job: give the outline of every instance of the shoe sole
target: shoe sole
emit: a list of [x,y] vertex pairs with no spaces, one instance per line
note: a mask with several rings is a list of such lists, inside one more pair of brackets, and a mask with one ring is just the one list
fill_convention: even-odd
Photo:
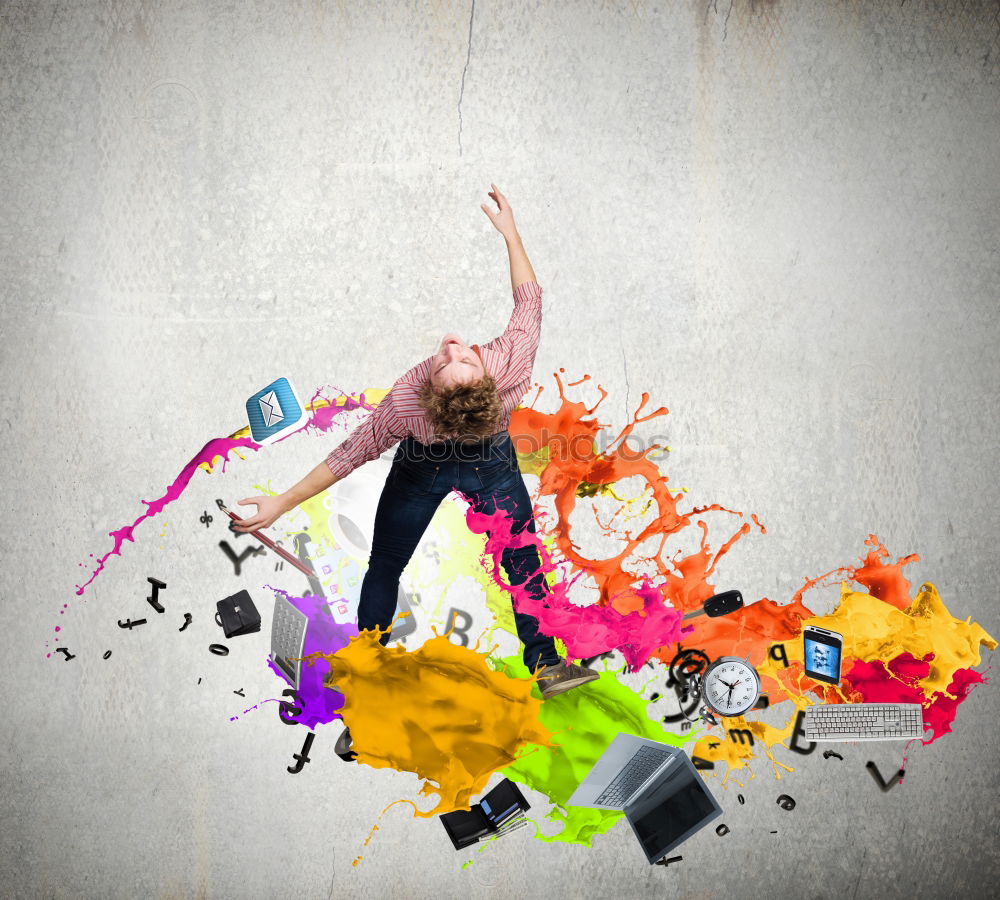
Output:
[[584,676],[570,680],[562,681],[550,688],[539,688],[544,700],[586,683],[594,681],[598,679],[599,675]]

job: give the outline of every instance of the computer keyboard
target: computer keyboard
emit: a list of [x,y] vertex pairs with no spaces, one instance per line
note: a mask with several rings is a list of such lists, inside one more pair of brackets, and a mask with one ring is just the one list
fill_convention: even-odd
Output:
[[804,726],[806,741],[847,741],[892,740],[919,738],[924,736],[922,709],[921,704],[909,704],[862,703],[858,704],[833,704],[808,707],[805,712]]
[[618,805],[623,806],[628,799],[672,754],[667,751],[644,744],[597,798],[595,803],[599,805]]

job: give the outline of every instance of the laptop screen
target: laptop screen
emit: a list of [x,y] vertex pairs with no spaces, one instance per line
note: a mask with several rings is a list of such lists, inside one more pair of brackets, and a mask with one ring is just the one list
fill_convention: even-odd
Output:
[[658,784],[641,799],[626,809],[627,816],[650,862],[661,858],[668,852],[721,813],[721,809],[693,766],[681,766],[676,773]]

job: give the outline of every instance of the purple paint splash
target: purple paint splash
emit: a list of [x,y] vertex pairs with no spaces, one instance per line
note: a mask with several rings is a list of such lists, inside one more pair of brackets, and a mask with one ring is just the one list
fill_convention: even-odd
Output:
[[[299,686],[296,690],[296,704],[302,711],[293,720],[309,728],[341,718],[340,711],[344,704],[344,696],[337,690],[324,686],[324,680],[330,675],[330,665],[322,656],[332,655],[347,645],[359,632],[356,623],[337,624],[327,610],[327,600],[317,596],[295,597],[269,585],[264,586],[281,595],[308,618]],[[269,658],[267,666],[287,684],[289,680]]]
[[243,716],[254,710],[257,710],[262,704],[272,702],[279,703],[283,702],[283,698],[266,698],[246,709],[244,709],[241,715],[231,716],[229,717],[229,721],[236,721]]

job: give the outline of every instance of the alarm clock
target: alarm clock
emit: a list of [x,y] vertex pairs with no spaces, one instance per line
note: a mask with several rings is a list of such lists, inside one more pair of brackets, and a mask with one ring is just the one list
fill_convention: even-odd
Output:
[[742,715],[754,707],[759,697],[761,686],[758,674],[747,658],[725,656],[717,659],[706,670],[702,678],[702,693],[705,703],[721,716],[730,717]]

